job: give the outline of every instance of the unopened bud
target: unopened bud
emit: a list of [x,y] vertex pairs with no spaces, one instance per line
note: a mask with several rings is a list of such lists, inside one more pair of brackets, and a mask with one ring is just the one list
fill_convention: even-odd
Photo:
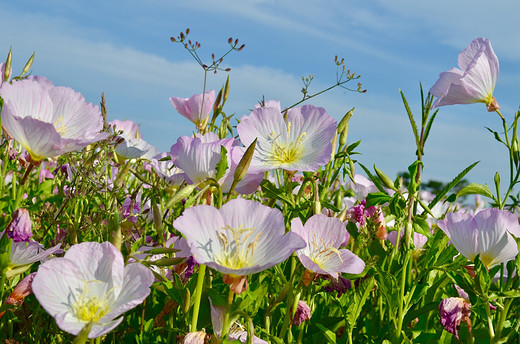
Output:
[[337,132],[340,133],[346,129],[344,128],[348,126],[349,121],[353,114],[353,112],[355,108],[352,108],[352,109],[348,111],[340,121],[337,128]]
[[233,40],[231,37],[228,39],[228,43],[231,44],[232,44]]
[[223,88],[222,88],[217,95],[217,96],[213,105],[213,111],[216,112],[220,105],[220,103],[222,98]]
[[167,209],[171,208],[175,204],[183,199],[187,198],[193,191],[195,189],[196,185],[187,185],[176,193],[168,202],[166,206]]
[[180,36],[181,41],[183,41],[185,38],[185,36],[183,32],[182,33],[181,31]]
[[32,55],[24,67],[20,76],[22,76],[29,72],[30,69],[33,63],[35,54],[34,51]]
[[517,137],[514,141],[513,139],[512,148],[513,159],[515,164],[517,167],[519,163],[519,153],[520,155],[519,149],[519,145]]
[[188,314],[190,306],[191,296],[189,288],[186,288],[183,300],[183,310],[184,314]]
[[245,46],[245,44],[243,44],[238,48],[237,52],[238,50],[239,52],[242,51],[242,50]]
[[[228,98],[229,94],[229,76],[228,76],[224,87],[223,100],[222,106],[224,105]],[[231,69],[229,68],[225,71],[229,71]]]
[[374,165],[374,169],[380,180],[383,182],[384,186],[395,191],[397,191],[396,187],[394,185],[393,181],[385,174]]
[[186,34],[187,36],[190,32],[190,30],[188,27],[186,30]]
[[172,36],[170,39],[172,42],[176,42],[176,39]]
[[9,80],[11,76],[12,64],[12,49],[10,49],[8,54],[4,68],[4,81],[8,81]]
[[234,182],[237,181],[237,183],[244,178],[246,174],[252,160],[254,153],[257,141],[257,137],[251,144],[246,150],[240,161],[237,166],[234,175]]

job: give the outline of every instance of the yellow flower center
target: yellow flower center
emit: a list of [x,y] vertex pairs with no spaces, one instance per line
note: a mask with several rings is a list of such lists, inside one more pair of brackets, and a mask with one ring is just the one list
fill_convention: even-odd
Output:
[[254,251],[261,233],[258,233],[256,237],[253,241],[246,244],[249,238],[254,232],[254,228],[244,228],[242,224],[238,228],[234,228],[227,225],[227,226],[223,228],[225,231],[217,233],[217,235],[223,247],[222,251],[218,257],[215,257],[215,260],[218,264],[228,268],[238,270],[253,265],[254,263],[251,258],[254,254]]
[[111,311],[110,303],[113,297],[112,289],[105,294],[102,298],[98,298],[98,297],[94,295],[90,295],[89,288],[89,283],[102,283],[102,281],[96,280],[92,280],[90,281],[85,281],[85,286],[82,294],[77,297],[76,303],[72,306],[75,316],[80,320],[87,322],[91,321],[96,322]]
[[65,136],[68,130],[68,129],[63,123],[63,116],[60,116],[53,124],[53,125],[58,133],[62,136]]
[[90,298],[82,298],[75,304],[73,308],[77,318],[83,321],[88,322],[92,321],[96,322],[108,313],[110,310],[105,300],[101,300],[96,297]]
[[[269,154],[268,163],[277,166],[281,166],[287,164],[291,164],[298,161],[302,158],[304,154],[303,147],[303,142],[305,138],[306,134],[305,132],[299,135],[295,141],[289,142],[280,142],[280,136],[273,132],[270,135],[268,139],[272,143],[270,155]],[[291,121],[287,125],[287,136],[288,138],[290,133],[291,127]]]
[[326,264],[333,256],[337,255],[339,259],[343,262],[340,251],[336,248],[327,245],[321,238],[318,241],[314,233],[315,239],[312,243],[313,249],[312,253],[310,257],[313,262],[317,264],[319,268],[323,270],[327,270],[326,268]]

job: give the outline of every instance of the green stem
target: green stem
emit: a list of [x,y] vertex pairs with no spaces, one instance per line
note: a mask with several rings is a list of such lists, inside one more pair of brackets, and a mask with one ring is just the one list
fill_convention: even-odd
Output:
[[489,333],[490,341],[491,344],[495,343],[495,336],[492,319],[489,302],[485,302],[485,308],[487,317],[488,325],[488,329]]
[[192,321],[190,327],[190,332],[197,332],[197,325],[200,306],[203,284],[205,276],[206,266],[200,264],[199,271],[197,278],[197,282],[194,297],[194,301],[192,317]]
[[226,311],[224,317],[222,331],[222,339],[227,339],[229,335],[229,331],[231,326],[230,318],[234,296],[235,295],[234,291],[230,288],[227,301]]
[[506,300],[504,307],[501,309],[499,314],[495,337],[500,341],[503,324],[506,320],[507,314],[508,316],[508,311],[512,303],[513,299],[514,298],[511,298]]

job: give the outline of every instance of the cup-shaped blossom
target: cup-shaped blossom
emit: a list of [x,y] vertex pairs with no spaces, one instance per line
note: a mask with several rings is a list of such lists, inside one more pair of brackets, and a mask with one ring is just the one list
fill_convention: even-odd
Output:
[[188,242],[195,260],[200,264],[206,265],[225,274],[237,276],[245,276],[265,270],[280,263],[289,257],[295,250],[305,247],[305,243],[301,237],[295,233],[290,232],[285,234],[284,218],[280,211],[263,205],[259,202],[242,199],[234,199],[223,205],[220,209],[207,205],[200,205],[185,210],[182,216],[176,219],[173,224],[176,229],[184,235]]
[[280,168],[291,171],[315,171],[330,161],[332,149],[332,139],[335,133],[337,122],[323,108],[310,105],[290,109],[287,113],[286,120],[279,109],[275,107],[267,106],[257,108],[248,116],[243,116],[237,129],[241,142],[247,147],[257,138],[255,152],[250,168],[267,171]]
[[444,220],[438,221],[438,225],[450,239],[455,248],[464,256],[472,261],[479,255],[481,260],[487,268],[514,259],[518,253],[518,248],[516,242],[512,236],[520,237],[520,227],[517,216],[507,211],[493,208],[489,208],[478,212],[474,215],[461,211],[447,214]]
[[90,338],[98,337],[114,329],[123,319],[120,315],[142,303],[150,292],[150,287],[154,280],[153,273],[141,263],[131,263],[125,266],[122,254],[110,243],[85,242],[73,246],[68,250],[63,258],[54,258],[41,265],[32,283],[32,291],[41,305],[56,321],[59,328],[76,336],[89,322],[93,323],[92,328],[88,336]]
[[153,173],[152,170],[162,179],[172,186],[180,186],[184,181],[184,174],[182,170],[175,166],[172,160],[161,160],[170,154],[166,152],[162,152],[151,158],[149,163],[145,162],[143,165],[148,172]]
[[[46,250],[43,245],[33,240],[29,239],[28,241],[21,241],[17,242],[13,241],[8,265],[6,273],[6,277],[10,279],[15,276],[28,270],[33,263],[48,259],[50,255],[62,252],[61,247],[60,249],[61,244],[58,244]],[[4,236],[5,231],[0,232],[0,237]]]
[[295,252],[306,269],[319,274],[328,275],[335,279],[341,273],[357,274],[362,272],[365,266],[365,262],[349,250],[340,248],[345,239],[346,225],[337,218],[331,217],[321,214],[317,214],[309,218],[304,226],[299,218],[296,218],[291,221],[291,231],[302,237],[307,246]]
[[189,98],[184,98],[174,97],[168,98],[176,110],[183,116],[192,122],[199,128],[205,127],[208,122],[210,113],[212,111],[215,100],[215,91],[211,90],[203,94],[196,94]]
[[499,62],[488,39],[480,37],[472,41],[469,46],[460,53],[458,59],[458,64],[459,68],[453,68],[440,74],[439,80],[434,84],[430,90],[431,94],[438,98],[433,106],[436,107],[446,105],[475,103],[479,102],[487,104],[488,111],[494,111],[500,107],[493,96],[493,92],[495,87],[499,72]]
[[82,149],[88,145],[106,138],[109,134],[101,131],[103,127],[103,118],[98,107],[86,102],[81,94],[68,87],[57,87],[45,78],[32,78],[9,83],[4,83],[0,89],[0,95],[4,101],[1,117],[3,126],[7,132],[29,152],[33,161],[38,162],[46,158],[58,156],[65,153]]
[[149,160],[158,154],[159,154],[159,150],[154,146],[148,143],[143,139],[139,129],[139,125],[133,121],[127,120],[123,121],[117,120],[110,121],[110,123],[123,140],[115,146],[115,151],[120,157],[128,159],[135,159],[140,158]]
[[[182,136],[178,139],[177,143],[172,146],[170,152],[174,164],[184,172],[184,178],[188,184],[197,184],[209,178],[216,178],[217,174],[217,165],[220,161],[222,157],[222,145],[227,151],[227,158],[228,168],[223,176],[217,181],[222,187],[223,192],[228,192],[232,184],[234,173],[238,164],[244,153],[242,147],[237,147],[234,139],[218,139],[218,137],[214,132],[210,132],[194,138],[186,136]],[[235,190],[242,194],[247,194],[256,191],[263,178],[263,173],[258,171],[248,171],[247,174],[237,185]]]

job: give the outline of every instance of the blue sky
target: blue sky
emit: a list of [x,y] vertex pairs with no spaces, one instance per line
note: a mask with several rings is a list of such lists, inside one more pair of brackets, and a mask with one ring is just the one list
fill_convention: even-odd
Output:
[[[187,97],[202,92],[203,71],[180,45],[172,44],[169,39],[189,27],[191,39],[201,42],[200,56],[208,62],[212,52],[218,55],[226,51],[228,37],[237,38],[246,45],[245,49],[226,58],[223,67],[230,67],[231,97],[223,110],[237,118],[245,114],[262,98],[280,100],[283,106],[293,104],[301,98],[301,77],[313,74],[311,94],[335,82],[334,56],[344,57],[348,68],[362,76],[360,80],[368,91],[363,94],[336,89],[309,102],[322,107],[338,120],[352,107],[357,107],[350,125],[349,142],[361,140],[359,160],[367,166],[375,164],[392,178],[415,160],[414,140],[398,90],[403,90],[414,112],[420,112],[419,82],[427,92],[442,72],[456,66],[457,56],[473,39],[481,36],[489,38],[500,61],[500,74],[494,94],[510,123],[519,104],[518,89],[520,82],[520,31],[516,25],[520,3],[506,1],[455,1],[374,0],[370,1],[314,0],[192,1],[155,0],[101,1],[20,0],[5,2],[0,13],[0,57],[13,48],[15,73],[20,70],[33,51],[37,53],[31,73],[48,77],[56,85],[68,86],[82,93],[88,101],[99,104],[101,92],[105,92],[110,119],[130,119],[140,124],[144,139],[166,152],[180,135],[191,135],[193,124],[176,113],[168,100],[170,96]],[[441,107],[426,147],[424,179],[451,180],[456,174],[475,161],[482,161],[468,176],[471,181],[491,184],[496,171],[500,171],[503,179],[507,178],[507,154],[485,128],[502,129],[498,115],[488,113],[482,104]],[[208,77],[208,87],[219,90],[228,74],[223,72]]]

